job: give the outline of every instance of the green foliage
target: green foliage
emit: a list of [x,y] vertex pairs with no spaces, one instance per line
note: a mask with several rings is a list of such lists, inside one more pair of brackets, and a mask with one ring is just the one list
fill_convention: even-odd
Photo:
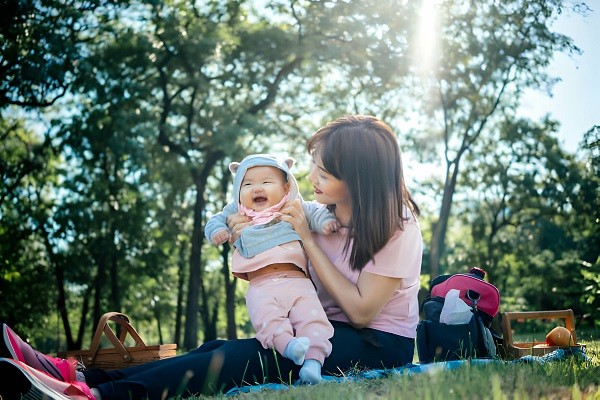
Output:
[[478,265],[487,270],[490,281],[498,286],[502,294],[502,309],[507,310],[539,310],[572,308],[584,324],[596,324],[593,314],[597,312],[597,285],[589,279],[585,266],[590,269],[599,255],[596,246],[587,241],[595,236],[589,232],[583,234],[579,227],[593,227],[597,212],[589,208],[595,201],[593,179],[585,174],[585,162],[581,162],[561,150],[554,135],[555,123],[547,119],[538,125],[528,121],[510,119],[498,125],[494,135],[489,138],[482,138],[474,148],[476,151],[468,156],[463,185],[476,194],[474,201],[464,201],[459,204],[463,231],[449,235],[453,245],[448,258],[450,265]]
[[[564,3],[544,0],[532,1],[477,2],[468,7],[461,1],[448,0],[437,3],[436,9],[441,20],[440,52],[425,71],[415,71],[415,79],[407,87],[411,96],[416,96],[421,103],[421,112],[410,138],[422,150],[420,154],[424,159],[441,154],[445,173],[444,181],[440,189],[442,196],[437,220],[433,224],[429,252],[429,267],[433,276],[444,271],[443,256],[446,250],[445,237],[450,224],[451,211],[465,159],[471,152],[476,157],[481,155],[475,148],[478,142],[492,137],[499,118],[507,114],[512,116],[520,101],[520,87],[547,87],[553,80],[544,72],[555,52],[578,52],[577,48],[569,38],[551,30],[552,23],[563,10]],[[420,48],[414,51],[419,54]]]
[[[227,267],[220,250],[203,241],[203,223],[227,203],[230,180],[227,164],[252,152],[287,153],[297,158],[300,178],[304,171],[305,139],[319,124],[347,112],[373,113],[405,129],[407,119],[415,129],[403,137],[403,150],[425,157],[441,143],[448,165],[466,167],[458,180],[460,199],[455,205],[444,266],[452,273],[471,265],[484,266],[502,292],[503,307],[518,309],[574,307],[582,322],[595,323],[600,299],[598,276],[598,159],[592,129],[586,155],[577,159],[563,152],[552,135],[556,128],[554,121],[520,121],[512,117],[521,89],[552,83],[543,71],[555,52],[577,52],[571,40],[549,29],[564,3],[540,1],[479,2],[467,8],[459,1],[440,1],[444,49],[430,82],[415,68],[414,52],[419,2],[390,3],[373,0],[356,2],[142,1],[18,2],[2,18],[0,53],[0,172],[4,183],[0,188],[0,315],[18,330],[49,348],[85,346],[99,314],[114,308],[129,314],[148,342],[175,341],[193,347],[195,338],[227,337],[231,323],[239,337],[253,334],[244,307],[242,281],[226,290]],[[416,182],[422,194],[433,199],[421,221],[426,242],[432,241],[443,181]],[[310,199],[310,184],[301,178],[302,192]],[[44,333],[49,323],[57,333],[50,339]],[[422,271],[429,272],[432,261],[427,257]]]
[[[48,315],[52,315],[56,293],[55,287],[46,283],[55,281],[55,276],[46,256],[44,229],[52,204],[52,200],[49,195],[57,177],[52,166],[56,160],[46,143],[26,128],[18,118],[1,118],[0,123],[0,171],[3,183],[0,187],[0,292],[2,299],[0,310],[0,319],[27,332],[40,320],[44,321]],[[35,301],[30,301],[33,292],[40,297]]]
[[79,73],[78,64],[87,54],[87,39],[94,36],[97,30],[105,22],[104,17],[111,14],[121,1],[115,0],[92,0],[83,2],[70,0],[47,0],[43,1],[15,1],[3,2],[0,30],[0,101],[0,109],[10,104],[25,107],[46,107],[52,105],[69,92],[71,83]]

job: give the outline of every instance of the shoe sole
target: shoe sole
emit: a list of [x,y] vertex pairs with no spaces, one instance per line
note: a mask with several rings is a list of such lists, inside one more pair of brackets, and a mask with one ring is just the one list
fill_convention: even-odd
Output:
[[7,326],[6,324],[2,323],[1,332],[2,336],[2,340],[0,340],[0,357],[9,358],[17,358],[13,351],[10,350],[12,350],[12,346],[8,337]]
[[0,358],[0,375],[2,378],[2,384],[0,384],[0,399],[15,400],[21,399],[24,400],[69,400],[69,398],[53,390],[42,382],[25,367],[21,366],[18,361],[12,359]]
[[[60,370],[43,354],[33,349],[25,342],[5,324],[2,324],[2,333],[3,339],[0,343],[0,357],[15,359],[25,363],[31,367],[47,373],[56,379],[66,382],[68,379],[62,375]],[[28,350],[26,353],[24,349],[25,346]],[[25,352],[28,356],[26,358]]]

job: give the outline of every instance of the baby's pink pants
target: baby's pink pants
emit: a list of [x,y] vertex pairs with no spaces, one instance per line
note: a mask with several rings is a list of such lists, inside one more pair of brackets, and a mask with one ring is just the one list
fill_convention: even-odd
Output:
[[311,280],[307,277],[289,276],[285,273],[274,273],[251,279],[246,296],[246,302],[250,319],[256,332],[256,337],[264,348],[274,348],[282,355],[290,340],[296,337],[307,337],[310,341],[310,346],[304,359],[314,359],[323,364],[324,360],[331,352],[332,346],[329,340],[333,335],[333,328],[327,318]]

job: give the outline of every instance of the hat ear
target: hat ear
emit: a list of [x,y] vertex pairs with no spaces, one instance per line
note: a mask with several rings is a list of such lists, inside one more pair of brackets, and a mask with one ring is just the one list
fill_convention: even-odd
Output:
[[285,158],[284,162],[288,167],[290,170],[292,167],[295,163],[295,159],[290,157],[286,159]]
[[229,171],[233,174],[235,175],[240,165],[240,163],[238,162],[231,162],[229,165]]

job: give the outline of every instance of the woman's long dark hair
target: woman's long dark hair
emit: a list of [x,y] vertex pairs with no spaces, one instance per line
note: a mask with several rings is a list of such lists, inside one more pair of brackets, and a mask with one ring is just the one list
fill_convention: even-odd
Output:
[[405,187],[400,151],[395,134],[389,126],[382,121],[372,116],[360,115],[352,115],[339,118],[329,123],[314,133],[307,143],[308,152],[319,157],[326,171],[346,184],[350,194],[352,211],[350,233],[344,251],[348,251],[350,240],[354,239],[350,252],[350,264],[353,270],[361,270],[388,241],[398,229],[404,229],[404,222],[408,217],[406,212],[412,212],[415,216],[419,216],[420,210]]

